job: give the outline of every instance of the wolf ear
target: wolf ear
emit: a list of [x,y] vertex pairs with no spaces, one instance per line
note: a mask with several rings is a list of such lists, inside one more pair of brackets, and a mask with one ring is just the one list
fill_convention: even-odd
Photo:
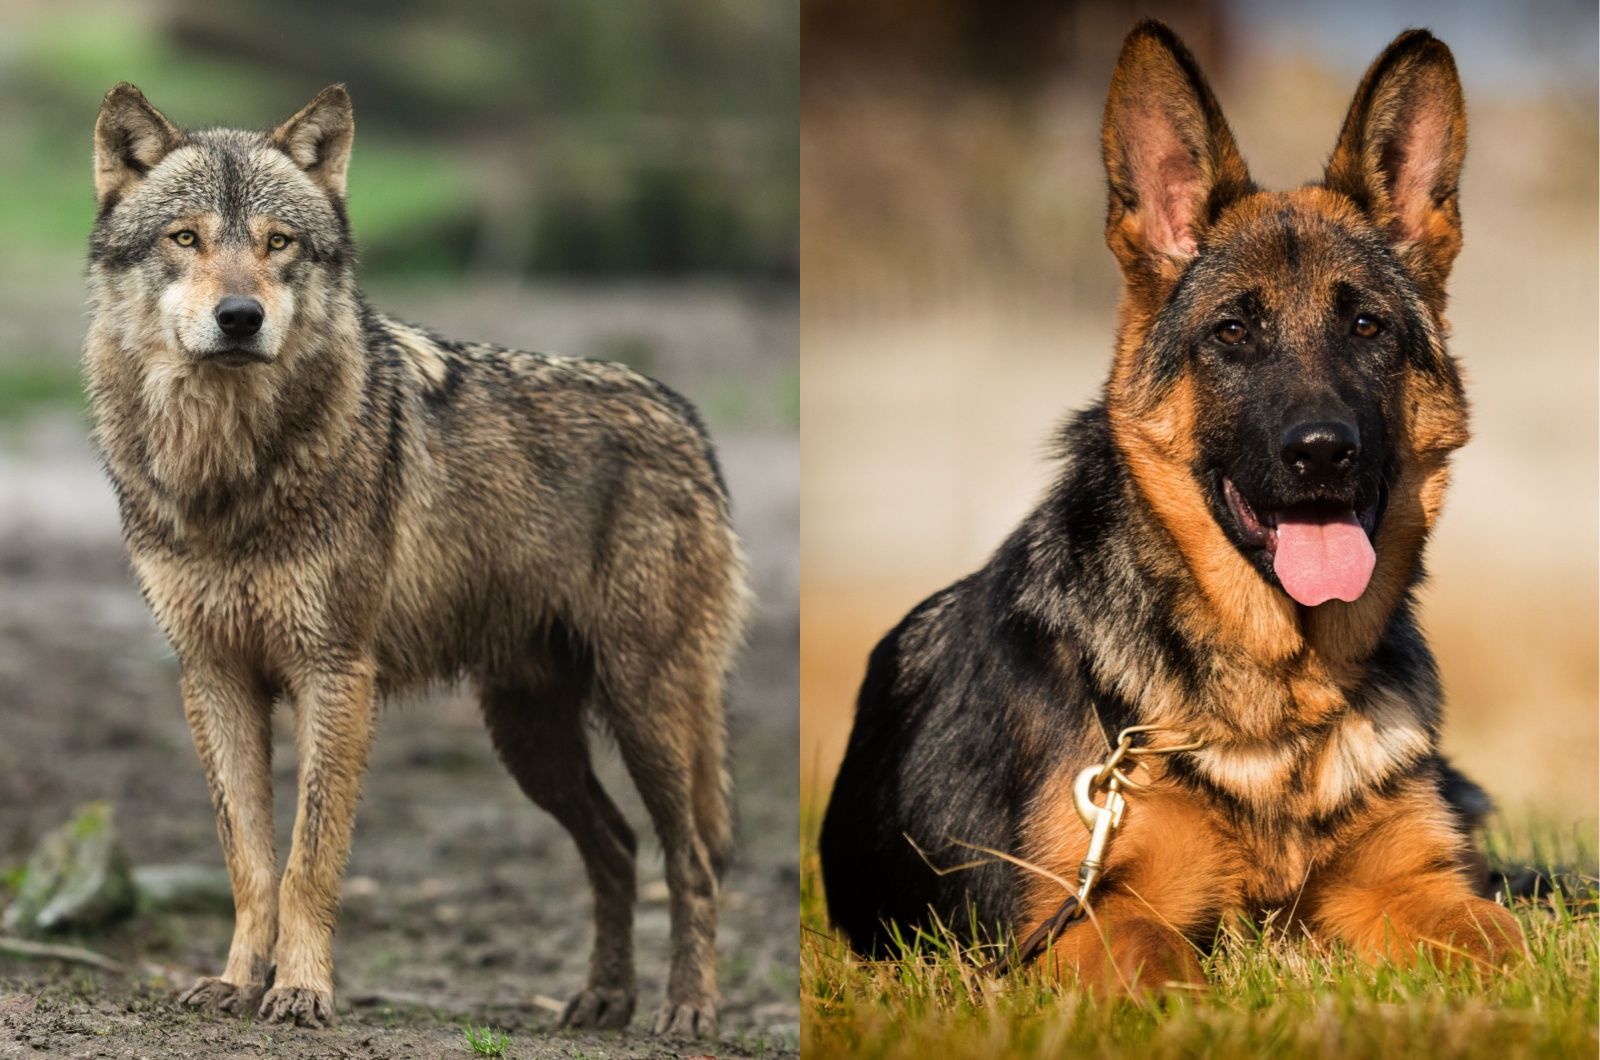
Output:
[[321,184],[336,198],[343,199],[346,194],[346,176],[354,132],[353,111],[349,94],[343,84],[334,84],[324,89],[309,103],[270,134],[270,142],[288,155],[314,180]]
[[1126,38],[1112,80],[1104,117],[1102,146],[1109,187],[1107,240],[1130,282],[1171,280],[1197,252],[1201,238],[1223,206],[1255,189],[1220,107],[1191,54],[1168,27],[1154,20],[1138,24]]
[[1350,197],[1382,228],[1432,300],[1442,301],[1444,284],[1462,241],[1457,187],[1466,147],[1466,117],[1462,91],[1450,49],[1425,30],[1410,30],[1396,38],[1371,66],[1357,90],[1325,174],[1325,185]]
[[103,204],[139,180],[181,142],[182,134],[162,113],[152,106],[134,85],[124,82],[116,85],[104,97],[95,125],[95,188],[98,203]]

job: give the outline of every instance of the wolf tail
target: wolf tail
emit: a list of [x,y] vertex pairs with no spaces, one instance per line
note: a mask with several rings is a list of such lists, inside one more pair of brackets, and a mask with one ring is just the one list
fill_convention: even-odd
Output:
[[732,857],[734,825],[731,778],[727,767],[725,711],[719,710],[709,721],[696,744],[691,783],[691,794],[695,829],[710,859],[713,871],[718,879],[722,878]]
[[707,709],[695,749],[691,794],[696,830],[719,881],[733,857],[735,822],[727,749],[727,684],[733,661],[749,627],[755,601],[748,574],[748,565],[737,537],[728,526],[727,535],[730,580],[727,585],[722,612],[724,623],[715,671],[715,695],[706,698]]

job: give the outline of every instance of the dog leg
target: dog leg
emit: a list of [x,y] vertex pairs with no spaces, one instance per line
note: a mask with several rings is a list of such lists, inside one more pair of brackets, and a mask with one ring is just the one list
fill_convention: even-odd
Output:
[[325,1027],[333,1020],[332,944],[341,880],[350,848],[356,808],[370,744],[374,709],[374,672],[371,664],[365,661],[340,672],[318,673],[290,683],[296,704],[296,728],[299,762],[298,802],[291,852],[281,885],[275,983],[263,999],[259,1015],[269,1022],[289,1022],[308,1027]]
[[1079,983],[1104,997],[1155,993],[1173,984],[1196,985],[1206,982],[1195,947],[1179,929],[1140,902],[1117,894],[1109,894],[1093,902],[1093,917],[1086,915],[1067,928],[1044,959],[1047,972],[1058,977],[1074,975]]
[[594,897],[595,939],[586,986],[569,1000],[561,1016],[563,1026],[612,1028],[625,1027],[633,1015],[637,994],[633,949],[633,912],[636,895],[635,834],[593,774],[580,711],[587,683],[564,671],[529,684],[507,685],[486,683],[482,696],[484,714],[498,754],[529,799],[555,817],[573,838],[582,856]]
[[253,1015],[268,986],[277,929],[277,871],[271,783],[271,701],[263,688],[240,669],[228,666],[185,664],[181,681],[183,705],[211,792],[219,836],[231,882],[235,911],[235,927],[226,965],[221,977],[200,977],[180,998],[182,1004],[245,1016]]
[[1307,889],[1307,921],[1314,931],[1349,944],[1371,960],[1388,959],[1404,963],[1415,960],[1420,948],[1443,962],[1466,958],[1483,970],[1508,963],[1527,952],[1522,930],[1510,911],[1476,895],[1461,865],[1461,838],[1433,792],[1399,798],[1387,808],[1386,815],[1363,828],[1327,865],[1320,867]]
[[1433,871],[1403,872],[1378,880],[1331,881],[1320,887],[1313,915],[1308,919],[1314,931],[1349,944],[1369,960],[1414,961],[1422,951],[1444,965],[1465,958],[1482,970],[1502,966],[1525,954],[1526,946],[1520,925],[1509,910],[1474,894],[1470,883],[1452,867]]
[[1315,930],[1350,944],[1370,960],[1386,959],[1406,964],[1416,959],[1420,949],[1445,965],[1464,957],[1483,969],[1505,965],[1526,952],[1521,927],[1508,909],[1475,895],[1466,881],[1453,871],[1399,875],[1380,885],[1358,886],[1339,884],[1327,886],[1312,923]]

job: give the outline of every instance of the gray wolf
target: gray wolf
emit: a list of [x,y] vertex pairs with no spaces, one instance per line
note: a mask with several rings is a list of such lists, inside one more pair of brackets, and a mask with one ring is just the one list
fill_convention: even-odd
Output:
[[[578,844],[594,894],[595,941],[587,982],[565,1008],[568,1025],[621,1027],[634,1011],[635,834],[591,772],[588,725],[612,733],[661,840],[670,895],[672,965],[656,1032],[714,1035],[716,882],[731,847],[722,691],[747,610],[744,566],[714,454],[696,413],[678,394],[621,366],[446,340],[370,309],[357,290],[345,191],[354,128],[350,96],[336,84],[271,132],[179,129],[126,83],[106,95],[95,128],[96,217],[88,266],[92,316],[84,357],[99,446],[119,501],[126,544],[142,590],[180,660],[182,701],[211,790],[236,906],[236,927],[223,974],[196,982],[184,1003],[316,1027],[333,1018],[332,933],[377,700],[431,681],[464,677],[476,687],[496,751],[525,793],[559,820]],[[292,847],[280,879],[271,817],[269,716],[278,702],[293,708],[300,778]]]
[[1321,181],[1284,193],[1257,188],[1196,61],[1167,27],[1147,21],[1128,35],[1108,93],[1102,143],[1109,192],[1106,237],[1126,279],[1113,364],[1101,399],[1064,428],[1057,482],[981,570],[918,605],[873,651],[820,840],[829,913],[859,950],[883,951],[892,925],[908,931],[937,921],[999,941],[1048,919],[1065,895],[1043,875],[1003,862],[937,876],[917,848],[966,863],[976,843],[1070,879],[1090,838],[1075,814],[1072,783],[1129,724],[1165,727],[1147,746],[1201,743],[1199,749],[1146,760],[1090,905],[1094,917],[1070,922],[1045,952],[1050,968],[1111,992],[1202,978],[1198,959],[1229,913],[1263,915],[1375,957],[1412,958],[1421,946],[1495,963],[1523,950],[1516,919],[1475,890],[1470,831],[1488,799],[1440,756],[1440,679],[1413,614],[1423,546],[1443,501],[1449,454],[1468,440],[1467,406],[1456,364],[1444,347],[1445,280],[1461,244],[1457,183],[1465,148],[1465,109],[1449,49],[1424,30],[1401,34],[1361,80]]

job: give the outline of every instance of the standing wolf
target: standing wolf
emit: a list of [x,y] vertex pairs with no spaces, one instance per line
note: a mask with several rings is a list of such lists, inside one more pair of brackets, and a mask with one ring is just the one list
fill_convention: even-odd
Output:
[[882,949],[889,924],[970,924],[1019,933],[1052,917],[1064,894],[1049,878],[998,862],[964,873],[935,876],[911,843],[969,861],[955,841],[1001,850],[1069,879],[1090,841],[1075,812],[1074,783],[1127,725],[1160,726],[1145,747],[1188,750],[1142,760],[1086,918],[1056,934],[1049,964],[1097,988],[1127,989],[1201,975],[1196,955],[1230,911],[1285,914],[1280,921],[1374,956],[1413,957],[1419,945],[1493,962],[1519,953],[1522,933],[1509,911],[1473,893],[1467,826],[1486,800],[1439,755],[1440,685],[1412,611],[1423,545],[1442,505],[1448,455],[1467,440],[1467,409],[1456,365],[1444,347],[1444,282],[1461,243],[1457,183],[1465,148],[1465,109],[1449,49],[1423,30],[1400,35],[1360,83],[1322,181],[1282,194],[1257,189],[1195,60],[1164,25],[1142,23],[1125,42],[1106,104],[1103,145],[1109,188],[1107,238],[1125,277],[1119,338],[1103,399],[1069,423],[1061,440],[1066,465],[1054,488],[980,571],[917,606],[874,650],[820,842],[830,913],[860,949]]
[[[346,89],[333,85],[271,133],[179,130],[128,84],[107,94],[95,128],[96,217],[89,270],[93,315],[84,356],[101,449],[120,504],[125,537],[142,589],[180,659],[182,700],[210,786],[236,905],[236,927],[224,974],[196,982],[184,1002],[319,1027],[333,1018],[331,946],[339,888],[379,697],[437,679],[470,678],[498,753],[525,793],[575,837],[595,896],[595,940],[587,984],[564,1009],[566,1024],[624,1026],[636,1004],[632,938],[636,838],[592,773],[585,732],[589,718],[613,733],[661,840],[670,895],[672,963],[657,1033],[714,1035],[716,882],[731,845],[722,688],[747,610],[743,564],[714,455],[693,409],[675,393],[620,366],[446,341],[372,311],[357,292],[345,198],[354,119]],[[286,870],[278,877],[269,771],[271,708],[280,699],[293,705],[299,764],[298,808]]]

